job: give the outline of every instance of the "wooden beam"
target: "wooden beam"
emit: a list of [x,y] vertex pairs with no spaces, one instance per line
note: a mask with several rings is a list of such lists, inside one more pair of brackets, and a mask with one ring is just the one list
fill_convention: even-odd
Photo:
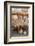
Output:
[[28,16],[28,13],[12,13],[12,15],[16,15],[21,16],[19,15],[24,16]]

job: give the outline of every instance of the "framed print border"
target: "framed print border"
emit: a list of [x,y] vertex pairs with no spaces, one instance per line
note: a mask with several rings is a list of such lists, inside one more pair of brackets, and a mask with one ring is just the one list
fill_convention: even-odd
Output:
[[[23,43],[33,43],[34,41],[34,2],[23,2],[11,1],[5,1],[4,4],[4,44],[11,44]],[[27,4],[32,4],[32,41],[25,41],[13,42],[9,42],[7,43],[7,3],[16,3]]]

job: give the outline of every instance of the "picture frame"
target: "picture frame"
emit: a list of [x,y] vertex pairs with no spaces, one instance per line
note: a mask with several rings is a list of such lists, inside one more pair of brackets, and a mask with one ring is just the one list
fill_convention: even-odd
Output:
[[6,44],[10,44],[23,43],[33,43],[34,41],[34,2],[23,2],[11,1],[5,1],[4,4],[4,43]]

